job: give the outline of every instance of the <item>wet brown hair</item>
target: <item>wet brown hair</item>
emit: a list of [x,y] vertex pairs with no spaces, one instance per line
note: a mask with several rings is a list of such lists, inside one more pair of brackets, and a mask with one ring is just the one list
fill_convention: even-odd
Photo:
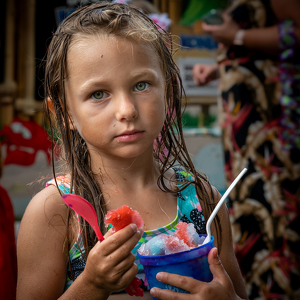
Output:
[[[95,36],[101,34],[129,39],[133,42],[142,42],[150,46],[155,52],[163,71],[165,84],[166,118],[159,136],[156,140],[157,144],[153,151],[154,158],[160,162],[160,175],[157,182],[159,187],[166,192],[175,192],[168,189],[164,181],[164,174],[171,168],[179,165],[187,172],[193,174],[193,181],[186,181],[178,191],[182,190],[190,184],[195,184],[197,192],[206,221],[215,205],[214,193],[205,175],[196,171],[190,157],[183,137],[181,116],[182,110],[183,89],[178,67],[173,60],[174,51],[172,38],[169,33],[158,27],[151,19],[134,7],[125,4],[100,2],[79,9],[65,19],[60,25],[54,34],[47,53],[45,76],[45,98],[52,101],[55,112],[55,129],[51,117],[48,105],[46,100],[46,113],[51,127],[52,137],[56,133],[60,140],[60,145],[63,155],[61,159],[65,159],[67,170],[71,177],[71,190],[88,200],[95,207],[101,231],[105,231],[103,220],[106,212],[104,198],[99,183],[99,175],[92,172],[90,155],[84,140],[76,130],[70,130],[70,125],[72,121],[68,112],[65,93],[65,80],[67,76],[67,61],[68,49],[74,41],[86,36]],[[83,225],[82,232],[86,253],[96,244],[97,238],[92,228],[82,219]],[[221,239],[220,219],[215,217],[217,235],[220,251]],[[53,160],[53,173],[55,178],[54,162]],[[69,216],[73,213],[70,209]]]

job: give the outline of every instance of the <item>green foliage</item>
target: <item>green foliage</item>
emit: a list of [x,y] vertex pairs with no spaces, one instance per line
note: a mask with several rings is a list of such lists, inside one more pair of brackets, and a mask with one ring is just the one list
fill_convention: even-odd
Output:
[[190,0],[190,1],[187,8],[183,14],[182,18],[179,23],[180,25],[187,26],[191,26],[196,21],[201,20],[202,16],[207,13],[212,9],[225,9],[227,5],[228,1],[226,0]]
[[207,127],[212,127],[213,123],[216,121],[217,117],[214,115],[205,115],[201,114],[197,115],[193,115],[188,112],[184,112],[182,116],[182,123],[184,128],[188,128]]

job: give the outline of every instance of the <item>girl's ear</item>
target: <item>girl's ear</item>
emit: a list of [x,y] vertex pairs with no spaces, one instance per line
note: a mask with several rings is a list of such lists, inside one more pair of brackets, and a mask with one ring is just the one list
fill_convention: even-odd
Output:
[[[55,117],[56,115],[53,103],[50,98],[47,98],[48,107],[51,112]],[[76,130],[75,124],[74,124],[73,120],[71,120],[73,121],[69,120],[69,126],[70,130]]]

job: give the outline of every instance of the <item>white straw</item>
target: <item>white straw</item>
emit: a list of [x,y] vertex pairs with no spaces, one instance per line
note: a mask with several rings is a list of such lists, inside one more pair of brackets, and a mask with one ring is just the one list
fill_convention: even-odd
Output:
[[226,191],[214,209],[207,222],[206,226],[207,236],[204,241],[203,244],[208,243],[211,239],[211,228],[210,230],[211,224],[212,222],[219,209],[225,200],[228,195],[237,183],[247,170],[247,168],[244,168],[236,178],[231,184]]

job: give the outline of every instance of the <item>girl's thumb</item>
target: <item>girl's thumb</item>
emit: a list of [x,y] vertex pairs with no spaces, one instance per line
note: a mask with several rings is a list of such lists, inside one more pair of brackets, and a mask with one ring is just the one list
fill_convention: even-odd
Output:
[[223,287],[228,295],[232,295],[234,297],[231,299],[241,299],[235,296],[235,291],[231,280],[229,276],[224,268],[220,259],[218,255],[218,251],[217,248],[213,248],[209,253],[208,257],[208,261],[210,269],[212,273],[214,282],[218,282]]
[[228,276],[226,272],[218,255],[218,250],[215,246],[215,248],[211,249],[208,255],[208,260],[209,266],[213,276],[213,278],[218,280],[219,281],[220,281],[226,277],[227,278]]

